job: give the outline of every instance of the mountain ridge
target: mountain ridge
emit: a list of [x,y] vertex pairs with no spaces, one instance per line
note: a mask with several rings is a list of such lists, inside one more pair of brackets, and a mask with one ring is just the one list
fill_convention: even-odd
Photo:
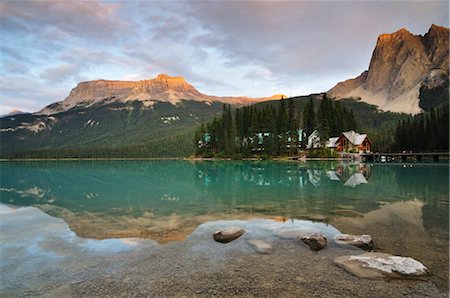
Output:
[[97,80],[82,82],[72,89],[69,95],[62,101],[50,104],[35,114],[41,114],[48,115],[62,112],[78,106],[89,107],[87,106],[101,102],[107,103],[120,102],[140,101],[144,103],[144,107],[151,108],[155,102],[169,102],[172,104],[177,104],[183,100],[191,100],[209,103],[218,102],[237,105],[250,104],[262,101],[277,99],[281,99],[285,95],[279,94],[268,97],[255,98],[244,96],[239,96],[235,97],[229,96],[215,96],[203,94],[190,84],[183,77],[175,76],[170,76],[166,74],[159,74],[156,78],[147,80],[133,81],[107,80]]

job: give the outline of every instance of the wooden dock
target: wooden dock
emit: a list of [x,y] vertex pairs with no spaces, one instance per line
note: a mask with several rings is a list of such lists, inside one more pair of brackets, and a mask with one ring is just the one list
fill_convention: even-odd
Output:
[[449,152],[401,152],[399,153],[364,153],[360,155],[363,162],[392,162],[396,161],[407,162],[412,159],[418,162],[422,162],[424,158],[428,158],[433,160],[434,162],[438,162],[440,158],[444,158],[444,157],[448,160],[449,156]]

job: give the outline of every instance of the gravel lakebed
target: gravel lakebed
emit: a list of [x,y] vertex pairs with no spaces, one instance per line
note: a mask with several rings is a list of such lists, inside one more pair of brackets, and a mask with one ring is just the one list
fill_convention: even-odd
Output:
[[[374,280],[358,278],[335,265],[332,261],[338,256],[363,254],[363,249],[343,248],[330,241],[326,247],[318,252],[312,251],[298,239],[285,239],[277,236],[277,231],[289,229],[300,229],[322,232],[329,240],[340,231],[330,225],[305,221],[278,222],[267,219],[258,219],[246,221],[215,221],[202,224],[183,241],[169,243],[162,245],[152,240],[132,238],[96,240],[78,237],[62,219],[52,217],[33,207],[14,209],[1,204],[2,231],[0,241],[2,257],[0,289],[3,297],[25,297],[29,296],[56,297],[189,297],[217,296],[230,297],[236,296],[254,297],[447,297],[446,291],[438,288],[427,276],[417,279],[380,279]],[[237,225],[243,227],[247,232],[237,239],[228,243],[220,243],[213,240],[212,234],[219,229]],[[247,241],[251,239],[260,239],[273,246],[269,254],[260,254]]]

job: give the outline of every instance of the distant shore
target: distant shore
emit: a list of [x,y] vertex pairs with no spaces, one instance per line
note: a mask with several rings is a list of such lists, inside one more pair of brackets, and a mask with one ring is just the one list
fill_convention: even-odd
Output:
[[282,157],[265,159],[261,158],[245,158],[241,159],[223,158],[202,158],[194,157],[196,158],[188,157],[165,157],[163,158],[9,158],[1,158],[0,162],[17,161],[136,161],[143,160],[141,161],[150,160],[182,160],[195,162],[200,161],[280,161],[289,162],[322,161],[329,161],[350,160],[354,159],[332,158],[316,158],[294,159],[286,158]]
[[[288,157],[260,158],[256,157],[248,158],[237,159],[227,158],[219,158],[215,157],[213,158],[191,157],[140,157],[142,158],[137,157],[127,158],[124,157],[120,158],[0,158],[0,162],[28,161],[146,161],[169,160],[183,160],[191,162],[212,161],[266,161],[289,162],[296,162],[319,161],[360,161],[356,158],[328,157],[329,158],[322,157],[309,157],[296,159]],[[444,158],[440,160],[448,162],[450,160]],[[390,164],[399,162],[384,162]],[[427,163],[425,160],[419,163]],[[412,163],[410,162],[403,162],[406,163]]]
[[85,161],[100,160],[98,161],[107,160],[115,160],[119,161],[124,160],[124,161],[143,160],[183,160],[186,158],[180,157],[159,157],[157,158],[0,158],[0,162],[9,161],[61,161],[59,160],[66,161]]

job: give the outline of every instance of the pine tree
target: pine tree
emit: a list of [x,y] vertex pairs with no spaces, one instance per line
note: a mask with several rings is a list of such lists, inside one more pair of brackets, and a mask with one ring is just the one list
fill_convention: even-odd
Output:
[[314,105],[312,97],[310,97],[308,102],[305,107],[303,113],[303,124],[307,137],[312,133],[315,128],[316,130],[316,117],[314,109]]
[[331,135],[332,131],[332,126],[334,121],[331,100],[329,100],[325,93],[319,105],[318,113],[319,125],[319,129],[322,143],[325,143]]

